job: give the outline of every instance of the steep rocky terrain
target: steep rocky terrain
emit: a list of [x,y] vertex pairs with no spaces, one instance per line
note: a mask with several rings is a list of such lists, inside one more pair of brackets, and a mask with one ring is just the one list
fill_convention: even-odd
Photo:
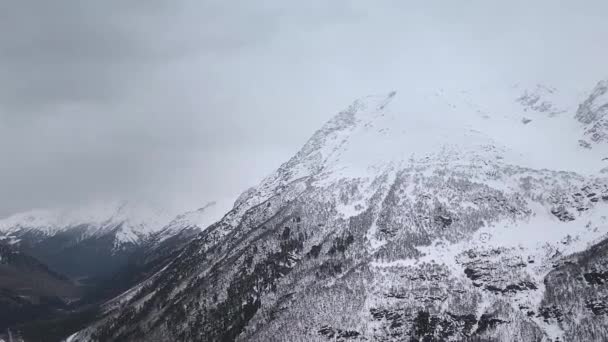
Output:
[[579,107],[576,114],[576,117],[578,121],[586,125],[584,134],[587,139],[595,143],[604,143],[608,142],[608,80],[605,80],[598,83],[597,85],[589,96]]
[[580,99],[544,86],[490,90],[371,96],[357,101],[320,128],[297,154],[257,186],[245,192],[223,218],[187,243],[171,262],[143,282],[104,305],[104,317],[86,329],[69,337],[69,341],[520,341],[602,341],[608,339],[608,179],[608,145],[605,139],[606,82],[601,82]]

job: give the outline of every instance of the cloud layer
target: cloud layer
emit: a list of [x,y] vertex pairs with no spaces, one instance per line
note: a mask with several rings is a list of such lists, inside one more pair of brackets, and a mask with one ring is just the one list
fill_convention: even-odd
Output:
[[427,1],[422,4],[400,1],[226,1],[119,1],[87,2],[77,1],[43,2],[26,0],[0,3],[0,216],[31,208],[70,205],[109,198],[156,201],[170,207],[191,209],[211,200],[230,198],[254,183],[295,152],[317,127],[357,96],[397,89],[406,94],[409,87],[439,87],[446,84],[507,83],[524,79],[577,84],[606,76],[608,24],[602,16],[608,8],[604,1],[563,1],[559,6],[553,1],[463,2]]

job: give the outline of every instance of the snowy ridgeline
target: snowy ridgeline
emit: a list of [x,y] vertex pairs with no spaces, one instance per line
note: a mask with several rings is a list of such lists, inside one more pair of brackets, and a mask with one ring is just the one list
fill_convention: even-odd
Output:
[[114,249],[119,249],[127,245],[137,245],[157,235],[162,241],[178,233],[185,228],[202,230],[221,218],[222,214],[231,207],[225,203],[219,204],[212,202],[197,210],[175,216],[165,211],[125,202],[114,203],[114,202],[91,205],[76,208],[45,210],[34,210],[13,215],[0,221],[0,238],[13,244],[18,243],[23,236],[35,235],[40,239],[71,232],[78,232],[79,239],[97,238],[109,235],[114,236]]
[[608,180],[608,145],[601,137],[607,112],[604,82],[580,94],[564,94],[548,86],[512,87],[499,91],[488,90],[371,96],[357,101],[318,130],[299,152],[256,187],[246,191],[220,221],[192,240],[169,265],[110,304],[105,318],[69,338],[73,341],[124,339],[137,341],[156,340],[328,341],[599,341],[608,339]]

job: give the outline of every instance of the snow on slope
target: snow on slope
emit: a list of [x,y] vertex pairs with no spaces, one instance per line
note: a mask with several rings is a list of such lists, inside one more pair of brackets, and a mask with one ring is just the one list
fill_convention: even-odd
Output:
[[[608,167],[608,145],[598,145],[592,149],[582,147],[578,140],[583,136],[585,128],[578,125],[574,117],[578,105],[589,93],[562,93],[548,86],[536,85],[527,90],[524,86],[518,85],[502,89],[444,90],[430,92],[423,90],[398,96],[393,92],[383,95],[369,96],[355,101],[350,107],[333,118],[315,134],[297,154],[258,186],[245,192],[237,202],[247,209],[271,196],[275,190],[299,178],[315,175],[317,185],[330,184],[340,179],[371,179],[377,174],[391,168],[396,169],[416,162],[459,165],[495,160],[500,163],[540,169],[548,169],[574,172],[584,175],[594,175]],[[537,103],[542,103],[540,110],[533,105]],[[523,117],[530,121],[522,122]]]
[[165,226],[158,233],[159,243],[173,236],[186,229],[193,229],[198,231],[202,231],[212,224],[218,221],[227,212],[231,209],[231,205],[227,201],[221,202],[214,202],[216,201],[208,203],[199,209],[179,215]]
[[[410,93],[396,96],[394,91],[387,95],[369,96],[356,101],[349,109],[339,114],[314,135],[301,151],[263,184],[262,188],[270,187],[280,178],[283,182],[312,174],[322,170],[328,175],[338,177],[356,177],[374,174],[375,170],[389,163],[398,164],[423,157],[433,157],[440,161],[465,157],[468,152],[478,153],[482,150],[488,150],[487,156],[505,158],[504,162],[524,166],[578,172],[584,174],[597,173],[601,167],[608,165],[602,158],[608,154],[606,145],[594,150],[581,149],[577,140],[584,130],[573,120],[577,105],[586,98],[569,94],[542,97],[543,104],[560,109],[551,115],[530,112],[529,106],[523,105],[519,99],[529,93],[522,85],[502,89],[479,89],[468,91],[447,91]],[[522,118],[528,116],[532,121],[527,124],[522,124]],[[535,86],[545,90],[545,86]],[[553,89],[551,95],[559,91]]]
[[126,202],[111,202],[107,203],[98,203],[74,209],[34,210],[13,215],[0,221],[0,231],[5,235],[19,234],[26,232],[34,232],[49,236],[75,228],[85,228],[87,236],[99,236],[116,230],[116,243],[138,243],[142,238],[160,230],[171,218],[169,214],[160,210],[155,210],[148,207],[134,205]]
[[[608,165],[606,144],[583,146],[579,141],[588,127],[575,117],[578,105],[597,92],[569,96],[547,86],[517,87],[489,90],[392,93],[361,98],[318,130],[297,154],[256,187],[244,192],[220,223],[192,241],[171,267],[156,275],[154,285],[137,288],[138,295],[122,304],[144,312],[140,328],[155,322],[152,334],[164,337],[224,332],[228,318],[240,321],[229,329],[243,340],[268,340],[278,336],[286,340],[324,340],[346,333],[355,340],[403,340],[430,326],[427,337],[449,335],[445,340],[461,340],[473,333],[494,335],[496,341],[557,341],[580,334],[570,324],[581,317],[597,320],[587,325],[590,331],[606,326],[580,299],[572,316],[567,310],[568,295],[556,299],[548,295],[563,286],[588,286],[583,281],[544,283],[550,273],[559,273],[566,255],[582,251],[607,236],[608,183],[601,170]],[[132,311],[119,311],[99,329],[115,337],[134,327],[120,324]],[[413,328],[421,311],[426,312],[426,324]],[[184,308],[179,315],[166,308]],[[602,295],[589,289],[588,297]],[[147,331],[138,338],[146,341]]]
[[[385,173],[388,177],[387,184],[392,183],[396,172],[404,168],[418,165],[432,172],[434,166],[456,169],[470,165],[479,165],[478,173],[492,172],[494,167],[513,165],[524,168],[570,172],[589,177],[599,176],[608,165],[608,146],[598,144],[592,148],[582,145],[579,140],[585,133],[585,127],[578,125],[575,115],[578,106],[587,96],[563,95],[553,88],[538,86],[529,91],[518,87],[495,92],[476,90],[474,103],[468,92],[446,92],[411,94],[401,97],[392,92],[386,95],[370,96],[356,101],[351,107],[334,118],[314,136],[298,154],[262,183],[260,187],[245,193],[255,204],[281,186],[302,177],[313,176],[313,185],[320,188],[329,188],[342,180],[358,180],[359,197],[344,204],[338,203],[336,210],[344,218],[353,217],[363,212],[377,189],[371,186],[376,176]],[[373,262],[376,267],[417,266],[426,263],[447,265],[455,274],[462,274],[466,264],[465,252],[501,249],[503,258],[521,259],[537,263],[526,276],[533,279],[534,289],[516,294],[511,302],[516,311],[524,307],[539,308],[544,294],[543,280],[554,267],[552,263],[563,256],[583,251],[607,237],[608,223],[604,206],[581,213],[577,222],[561,222],[546,207],[532,201],[528,204],[532,215],[520,223],[507,220],[483,226],[468,240],[456,244],[440,239],[430,246],[419,248],[423,256],[418,258]],[[564,336],[557,326],[546,323],[543,319],[533,318],[553,340]],[[367,234],[373,252],[387,243],[376,238],[378,228],[375,221]],[[473,172],[472,178],[509,193],[513,189],[522,190],[518,185],[509,189],[509,184],[476,177]],[[595,89],[590,97],[595,101],[604,93]],[[602,105],[593,105],[593,111],[604,110]],[[588,225],[581,225],[580,220],[587,221]]]

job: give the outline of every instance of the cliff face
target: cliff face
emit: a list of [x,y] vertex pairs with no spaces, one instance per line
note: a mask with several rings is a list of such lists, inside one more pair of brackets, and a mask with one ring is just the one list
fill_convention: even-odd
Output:
[[[225,217],[188,243],[166,268],[107,304],[107,315],[92,326],[70,337],[70,341],[108,340],[261,341],[599,341],[608,338],[608,270],[605,265],[608,222],[608,183],[602,171],[607,146],[596,139],[591,149],[580,145],[578,139],[587,132],[587,115],[579,115],[588,100],[582,99],[577,113],[568,106],[533,98],[537,92],[514,96],[507,94],[503,101],[473,103],[470,97],[397,95],[393,93],[360,99],[321,128],[293,158],[254,188],[244,193]],[[534,103],[549,103],[535,108]]]
[[589,96],[578,108],[576,115],[576,117],[581,123],[585,125],[585,137],[595,143],[604,143],[608,142],[608,80],[605,80],[598,83]]

